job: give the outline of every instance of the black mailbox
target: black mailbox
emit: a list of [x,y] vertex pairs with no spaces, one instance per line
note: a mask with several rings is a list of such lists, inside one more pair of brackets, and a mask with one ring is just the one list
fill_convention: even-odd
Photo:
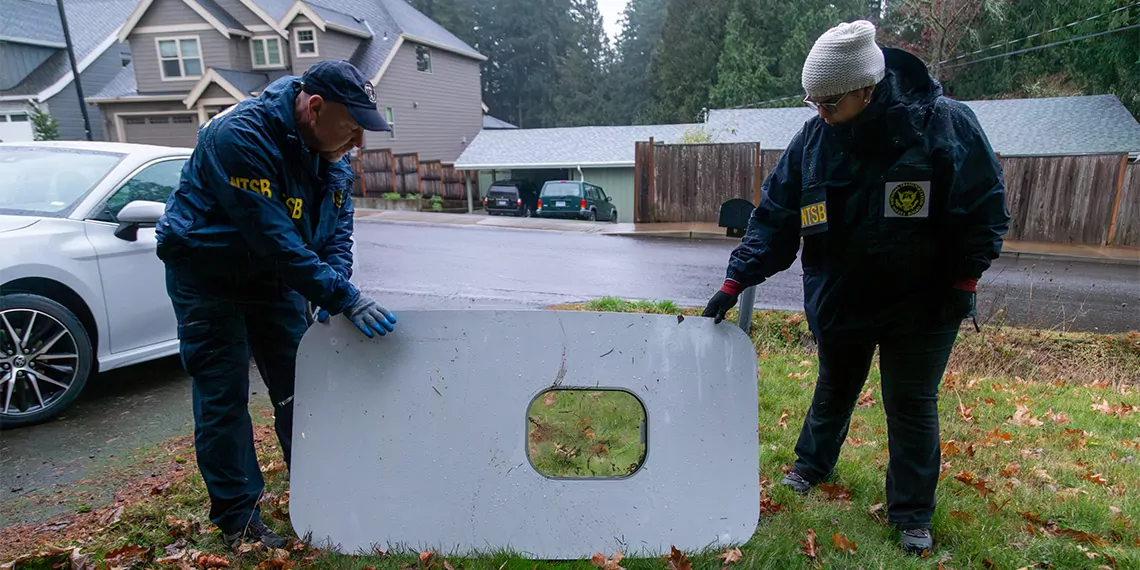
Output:
[[742,237],[745,235],[749,220],[755,208],[753,204],[746,199],[730,199],[721,205],[718,226],[727,228],[726,235],[730,237]]

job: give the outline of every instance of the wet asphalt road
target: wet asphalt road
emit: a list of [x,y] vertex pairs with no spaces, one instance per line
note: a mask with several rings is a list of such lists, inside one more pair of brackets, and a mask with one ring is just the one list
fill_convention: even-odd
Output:
[[[683,306],[701,306],[720,285],[732,243],[725,241],[698,242],[664,239],[611,237],[576,233],[363,222],[357,225],[357,266],[354,281],[394,312],[411,309],[531,309],[606,296],[673,301]],[[78,401],[56,421],[29,428],[0,432],[0,527],[22,520],[49,520],[68,506],[51,504],[32,506],[25,496],[45,496],[113,467],[140,447],[192,432],[189,380],[174,357],[107,373],[92,379]],[[1140,267],[1066,262],[1000,260],[983,280],[979,301],[980,320],[1003,319],[1005,323],[1108,332],[1140,329]],[[801,272],[798,264],[757,288],[757,305],[762,308],[802,310]],[[269,407],[255,370],[250,370],[253,411]]]

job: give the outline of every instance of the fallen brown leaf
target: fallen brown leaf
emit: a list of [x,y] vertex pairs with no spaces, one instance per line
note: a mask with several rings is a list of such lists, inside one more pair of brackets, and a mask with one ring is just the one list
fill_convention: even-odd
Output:
[[551,392],[547,392],[542,401],[543,406],[548,407],[555,405],[557,401],[557,397],[553,391],[549,391]]
[[1080,478],[1103,486],[1107,486],[1108,484],[1107,480],[1099,473],[1095,474],[1085,474]]
[[165,493],[165,491],[169,489],[172,483],[168,481],[163,483],[152,488],[150,492],[151,495],[161,495]]
[[862,408],[869,408],[873,406],[876,402],[872,395],[873,393],[873,387],[869,388],[859,396],[857,403],[857,407]]
[[880,503],[871,506],[868,511],[868,515],[873,519],[880,524],[886,524],[886,519],[884,515],[884,503]]
[[852,497],[848,488],[839,484],[820,484],[818,486],[819,490],[823,492],[829,500],[849,501]]
[[961,401],[957,409],[958,413],[963,420],[970,423],[974,422],[974,418],[972,414],[972,408],[966,407]]
[[108,510],[99,518],[99,524],[106,527],[116,524],[121,521],[124,511],[124,506],[118,506]]
[[287,468],[286,464],[283,461],[275,460],[266,465],[262,470],[262,472],[267,474],[280,472],[286,470]]
[[967,512],[962,511],[958,510],[952,510],[949,514],[954,518],[961,521],[965,523],[969,523],[975,520],[973,516]]
[[941,443],[941,451],[943,456],[953,456],[961,452],[961,450],[954,439]]
[[196,557],[195,562],[196,565],[203,570],[214,568],[227,568],[231,566],[229,560],[224,557],[218,555],[202,553]]
[[119,566],[130,567],[136,564],[145,563],[149,561],[152,553],[152,549],[136,545],[128,545],[107,553],[103,560],[107,564],[111,566]]
[[767,495],[766,489],[761,488],[760,511],[761,516],[774,514],[779,512],[782,510],[782,506],[774,501],[769,497]]
[[985,398],[983,401],[987,404],[992,405],[996,403],[995,399],[991,398]]
[[981,478],[976,478],[972,472],[959,472],[953,477],[957,480],[975,489],[985,497],[995,492],[987,486],[987,482]]
[[686,555],[674,546],[672,546],[668,561],[668,566],[669,570],[692,570],[692,564]]
[[594,430],[590,427],[586,427],[582,433],[585,438],[590,441],[594,441],[596,438],[596,434]]
[[1035,449],[1031,449],[1021,450],[1021,453],[1024,458],[1031,459],[1036,459],[1040,458],[1043,452],[1043,448],[1039,448]]
[[624,557],[624,553],[622,551],[618,551],[612,559],[607,557],[600,553],[595,553],[592,558],[591,562],[593,566],[603,570],[625,570],[619,564]]
[[806,555],[809,559],[814,560],[818,557],[818,550],[816,542],[816,534],[814,529],[809,528],[807,531],[807,536],[806,540],[802,539],[800,540],[802,547],[798,550]]
[[1051,408],[1042,416],[1056,424],[1060,425],[1068,423],[1071,421],[1071,418],[1067,416],[1064,412],[1056,413],[1055,414]]
[[256,570],[289,570],[294,566],[294,562],[286,559],[278,559],[268,559],[261,562],[256,568]]
[[1031,410],[1026,406],[1019,404],[1015,412],[1009,421],[1014,425],[1029,427],[1038,427],[1043,425],[1043,422],[1034,417]]
[[1095,546],[1104,546],[1106,543],[1103,537],[1095,535],[1082,531],[1071,529],[1058,529],[1052,532],[1058,535],[1067,537],[1079,543],[1084,543],[1091,544]]
[[742,558],[742,551],[738,548],[732,548],[727,550],[716,557],[724,560],[724,565],[727,566],[739,562]]
[[855,554],[857,550],[855,542],[851,541],[840,533],[836,533],[832,536],[834,547],[844,553]]
[[1001,472],[1002,475],[1006,477],[1011,477],[1015,476],[1020,473],[1021,467],[1018,463],[1010,462]]
[[445,559],[444,562],[444,566],[445,570],[455,570],[455,569],[449,561]]
[[782,429],[787,429],[787,420],[789,416],[788,411],[784,410],[781,415],[777,423],[777,427],[784,428]]
[[427,564],[434,556],[434,552],[430,551],[420,552],[418,557],[421,564]]
[[983,561],[985,568],[990,569],[996,569],[999,567],[998,566],[987,558],[984,558]]

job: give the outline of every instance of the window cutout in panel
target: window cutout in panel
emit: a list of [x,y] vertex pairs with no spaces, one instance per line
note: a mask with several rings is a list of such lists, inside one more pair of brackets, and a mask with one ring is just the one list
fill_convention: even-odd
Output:
[[527,455],[533,467],[544,476],[559,479],[590,479],[623,478],[634,474],[645,461],[647,425],[645,409],[641,401],[630,392],[622,390],[583,390],[557,389],[541,393],[531,402],[527,416]]

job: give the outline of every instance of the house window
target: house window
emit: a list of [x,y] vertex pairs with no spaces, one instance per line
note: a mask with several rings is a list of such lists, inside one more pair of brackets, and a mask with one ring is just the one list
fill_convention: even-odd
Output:
[[294,32],[294,36],[296,48],[296,57],[318,57],[318,49],[315,28],[297,28]]
[[203,71],[203,67],[198,37],[182,38],[161,38],[157,39],[161,73],[164,80],[175,80],[201,78]]
[[28,122],[28,114],[13,114],[8,116],[11,122]]
[[251,39],[252,63],[254,68],[276,68],[283,67],[280,37],[260,37]]
[[416,47],[417,70],[421,72],[432,73],[431,48],[420,45]]
[[386,122],[390,125],[390,130],[389,135],[391,139],[395,139],[395,128],[393,108],[388,106],[385,113],[386,117]]

